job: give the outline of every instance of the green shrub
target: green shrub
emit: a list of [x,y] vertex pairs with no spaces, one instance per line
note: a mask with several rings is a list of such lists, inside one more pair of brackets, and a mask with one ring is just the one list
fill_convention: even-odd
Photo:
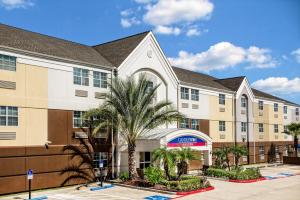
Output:
[[146,178],[149,182],[150,184],[154,185],[162,182],[163,180],[163,172],[160,168],[154,167],[151,166],[151,167],[146,168],[144,172],[144,174]]
[[129,176],[128,172],[121,172],[119,177],[122,181],[126,181],[129,180]]
[[181,177],[183,178],[179,181],[165,181],[165,182],[167,189],[175,191],[189,191],[196,190],[202,188],[209,187],[210,185],[210,183],[208,181],[204,183],[200,177],[191,177],[185,176],[187,177]]
[[206,175],[209,176],[221,178],[226,178],[236,180],[243,180],[256,179],[261,177],[261,174],[259,169],[257,168],[249,168],[244,170],[239,168],[231,171],[227,171],[222,169],[208,168],[210,169],[207,169]]

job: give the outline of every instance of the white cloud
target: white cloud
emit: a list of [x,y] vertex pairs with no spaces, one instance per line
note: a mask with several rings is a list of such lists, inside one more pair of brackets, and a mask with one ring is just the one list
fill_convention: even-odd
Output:
[[122,17],[126,17],[132,14],[133,14],[133,10],[131,9],[127,9],[122,11],[121,10],[120,14]]
[[298,48],[298,49],[292,52],[291,54],[294,55],[298,63],[300,63],[300,48]]
[[248,68],[270,68],[275,67],[278,65],[277,61],[274,60],[270,54],[270,50],[268,49],[263,48],[259,48],[255,46],[251,46],[247,51],[247,58],[246,58],[250,65]]
[[166,26],[170,26],[170,25],[182,22],[186,22],[190,23],[198,20],[207,19],[213,11],[213,4],[207,0],[159,0],[156,4],[147,6],[147,12],[144,16],[144,21],[152,25],[157,26],[161,25]]
[[289,79],[285,77],[268,77],[270,78],[262,79],[258,80],[253,83],[252,84],[253,87],[259,89],[269,92],[274,93],[281,94],[285,94],[300,93],[300,78],[298,77],[293,78],[295,79]]
[[190,37],[193,36],[199,36],[201,33],[198,29],[194,28],[192,28],[188,30],[186,34],[186,35]]
[[154,30],[155,33],[158,33],[167,35],[171,35],[171,34],[175,35],[179,35],[181,32],[181,30],[177,27],[160,26],[159,26],[157,26]]
[[34,6],[34,3],[30,0],[0,0],[0,5],[6,9],[9,10],[17,8],[26,8],[32,6]]
[[136,3],[147,4],[153,1],[154,0],[135,0]]
[[141,23],[141,22],[134,17],[130,17],[132,18],[121,18],[121,22],[120,22],[122,26],[122,27],[127,28],[131,27],[133,25],[137,25]]
[[273,64],[275,62],[269,53],[271,51],[253,46],[247,49],[234,45],[229,42],[221,42],[211,46],[207,51],[194,54],[195,53],[189,53],[185,51],[180,51],[177,57],[173,58],[169,58],[170,62],[174,65],[179,67],[186,68],[192,70],[208,72],[214,70],[223,70],[232,67],[234,67],[240,64],[245,64],[252,67],[261,68],[263,65],[265,69],[268,65],[268,67],[274,67]]

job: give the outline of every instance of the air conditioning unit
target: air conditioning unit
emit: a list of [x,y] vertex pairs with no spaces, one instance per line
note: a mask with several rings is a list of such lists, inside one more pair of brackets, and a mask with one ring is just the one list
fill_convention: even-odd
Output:
[[259,158],[260,156],[260,160],[264,160],[265,159],[265,155],[260,155]]
[[276,153],[275,157],[276,155],[276,159],[279,159],[280,157],[279,153]]
[[246,110],[241,110],[241,114],[246,114]]
[[264,135],[259,135],[259,139],[264,139]]
[[289,117],[285,116],[284,115],[284,119],[287,119]]
[[188,108],[189,107],[188,103],[182,103],[181,106],[183,108]]
[[284,139],[288,139],[288,136],[286,135],[284,135]]
[[299,121],[299,117],[296,117],[296,121]]
[[259,116],[263,116],[263,111],[259,111]]
[[226,137],[226,135],[224,134],[220,134],[220,139],[225,139]]
[[278,139],[280,137],[277,135],[275,135],[275,139]]
[[243,162],[247,162],[248,160],[247,156],[243,156],[242,158]]
[[219,112],[225,112],[225,108],[224,107],[220,107],[219,110]]
[[192,104],[192,109],[199,109],[199,105],[195,104]]
[[88,138],[87,134],[84,132],[74,132],[74,137],[77,138]]
[[274,114],[274,118],[278,118],[278,114]]
[[0,140],[16,140],[16,132],[0,132]]

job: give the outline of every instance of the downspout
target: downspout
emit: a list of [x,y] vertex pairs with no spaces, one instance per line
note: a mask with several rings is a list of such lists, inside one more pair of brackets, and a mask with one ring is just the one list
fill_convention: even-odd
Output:
[[249,133],[249,100],[247,96],[247,104],[246,111],[247,119],[246,117],[247,121],[247,128],[246,126],[247,130],[247,147],[248,151],[247,160],[248,166],[250,163],[250,148]]
[[[117,151],[119,150],[115,149],[114,135],[113,120],[112,118],[111,134],[111,147],[112,163],[111,161],[112,165],[112,179],[116,178],[115,177],[115,154],[119,152]],[[111,70],[111,84],[112,86],[113,76],[115,76],[116,70],[116,69],[117,68],[115,68]],[[117,174],[119,173],[117,169]],[[112,91],[111,94],[112,96]],[[116,138],[118,138],[117,136]]]
[[236,92],[234,92],[233,97],[233,104],[234,118],[233,120],[234,124],[234,146],[237,146],[237,133],[236,122],[237,124],[236,120],[237,116],[236,115]]

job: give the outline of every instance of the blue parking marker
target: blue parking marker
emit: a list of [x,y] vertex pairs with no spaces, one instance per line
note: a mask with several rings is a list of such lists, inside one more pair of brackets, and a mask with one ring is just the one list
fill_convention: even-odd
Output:
[[279,175],[290,176],[294,176],[294,174],[288,173],[279,173]]
[[94,187],[90,188],[90,191],[96,191],[105,189],[114,187],[114,185],[106,185],[108,186],[98,187]]
[[155,196],[150,196],[143,198],[146,200],[169,200],[170,198],[165,196],[153,195]]
[[[49,198],[46,196],[43,196],[39,197],[31,198],[31,200],[44,200]],[[28,199],[27,198],[27,200],[28,200]]]

